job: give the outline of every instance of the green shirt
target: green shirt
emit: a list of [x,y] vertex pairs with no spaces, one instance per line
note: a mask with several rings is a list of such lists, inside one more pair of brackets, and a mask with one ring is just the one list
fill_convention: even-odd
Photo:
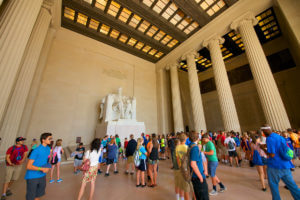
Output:
[[214,152],[214,154],[212,155],[208,155],[206,154],[208,161],[218,161],[217,155],[216,153],[216,149],[214,145],[210,140],[206,145],[205,143],[205,152],[210,152],[212,149]]

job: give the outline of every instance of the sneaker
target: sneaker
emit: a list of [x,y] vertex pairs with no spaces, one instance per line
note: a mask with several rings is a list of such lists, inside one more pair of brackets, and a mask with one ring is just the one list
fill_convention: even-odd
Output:
[[101,174],[102,172],[102,171],[98,169],[98,172],[96,173]]
[[125,174],[128,175],[130,173],[127,171],[125,171]]
[[119,172],[118,171],[114,171],[114,174],[118,174]]
[[13,193],[8,189],[6,192],[6,196],[11,196]]
[[134,172],[130,172],[130,175],[134,175]]
[[6,200],[6,196],[2,195],[1,198],[1,200]]
[[62,179],[58,179],[57,182],[58,183],[62,182],[63,180]]
[[264,192],[268,189],[266,188],[262,188],[262,192],[263,190]]
[[221,193],[227,190],[227,188],[225,187],[221,187],[219,192],[221,192]]
[[219,193],[217,191],[213,189],[213,190],[208,194],[213,196],[216,195]]
[[54,180],[50,180],[49,182],[50,184],[56,182]]
[[109,173],[105,173],[106,178],[108,175],[109,177]]

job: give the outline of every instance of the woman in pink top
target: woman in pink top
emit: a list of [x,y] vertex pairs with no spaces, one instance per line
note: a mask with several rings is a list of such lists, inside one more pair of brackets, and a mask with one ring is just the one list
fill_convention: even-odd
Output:
[[256,165],[257,170],[262,186],[262,190],[266,192],[266,188],[264,179],[267,179],[266,166],[267,168],[267,156],[265,152],[261,149],[261,141],[260,137],[256,136],[254,137],[252,137],[251,148],[253,159],[252,161],[254,165]]

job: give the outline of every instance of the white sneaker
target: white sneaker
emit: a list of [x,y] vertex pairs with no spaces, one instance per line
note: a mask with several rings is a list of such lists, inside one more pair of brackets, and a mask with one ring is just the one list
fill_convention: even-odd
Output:
[[213,189],[209,194],[210,195],[214,196],[218,194],[218,192],[217,191]]
[[224,188],[221,187],[219,192],[221,192],[221,193],[227,190],[227,189],[224,185]]

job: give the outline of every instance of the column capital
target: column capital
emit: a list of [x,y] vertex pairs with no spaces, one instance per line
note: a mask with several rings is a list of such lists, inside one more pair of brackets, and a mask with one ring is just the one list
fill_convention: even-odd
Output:
[[203,41],[202,46],[204,47],[208,47],[211,42],[216,41],[217,41],[218,44],[223,44],[225,41],[225,39],[219,35],[215,34],[213,34],[213,35]]
[[169,70],[172,68],[176,68],[174,67],[178,68],[179,67],[179,63],[176,62],[166,65],[166,69]]
[[44,0],[42,4],[42,8],[46,9],[52,17],[53,12],[54,0]]
[[250,21],[254,27],[258,22],[258,21],[255,16],[252,12],[246,12],[245,14],[241,15],[241,16],[234,20],[230,26],[230,28],[236,31],[238,30],[239,26],[243,23],[247,21]]
[[195,58],[199,57],[199,55],[197,51],[196,50],[192,50],[190,51],[189,51],[185,53],[181,56],[181,60],[185,60],[189,57],[187,56],[193,56],[193,58]]

